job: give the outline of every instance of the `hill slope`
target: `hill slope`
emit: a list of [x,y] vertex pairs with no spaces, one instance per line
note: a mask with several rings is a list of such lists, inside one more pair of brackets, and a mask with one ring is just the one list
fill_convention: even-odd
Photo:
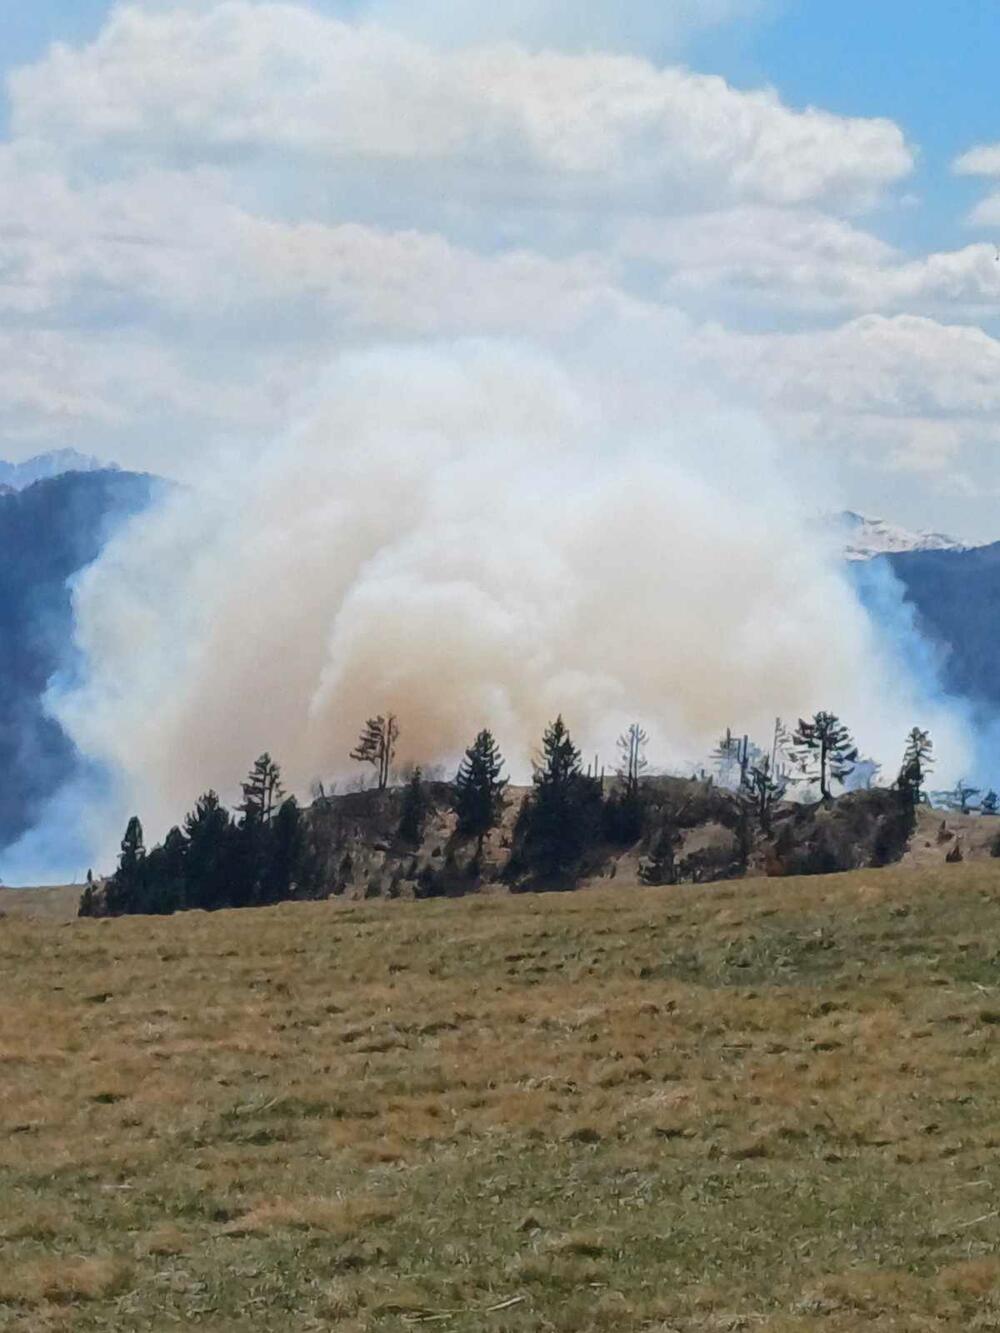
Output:
[[888,870],[828,878],[411,904],[303,904],[256,912],[56,925],[0,919],[0,1006],[20,1016],[0,1040],[7,1076],[0,1112],[0,1324],[12,1328],[329,1328],[400,1333],[425,1321],[464,1333],[759,1329],[776,1333],[990,1329],[1000,1323],[1000,954],[1000,866],[990,864],[911,872]]

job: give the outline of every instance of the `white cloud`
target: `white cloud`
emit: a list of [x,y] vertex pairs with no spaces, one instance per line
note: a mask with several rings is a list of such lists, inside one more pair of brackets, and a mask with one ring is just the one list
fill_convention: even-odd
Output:
[[954,170],[961,175],[1000,177],[1000,144],[979,145],[960,156],[954,163]]
[[758,402],[787,438],[831,449],[869,466],[928,472],[952,467],[963,452],[994,448],[1000,441],[1000,343],[975,326],[947,326],[930,319],[908,315],[872,316],[861,317],[835,329],[781,334],[739,334],[717,327],[704,331],[699,339],[701,359]]
[[969,215],[969,221],[971,225],[982,228],[1000,226],[1000,192],[996,192],[989,195],[978,204]]
[[147,172],[126,180],[75,187],[52,173],[19,171],[12,158],[0,156],[0,308],[19,315],[107,316],[119,322],[188,320],[202,326],[246,318],[248,312],[270,321],[283,309],[280,337],[292,336],[287,323],[293,314],[300,325],[299,337],[409,336],[515,332],[530,327],[538,334],[562,332],[599,313],[610,315],[630,304],[617,286],[614,260],[594,253],[553,260],[530,250],[483,254],[452,244],[444,236],[411,230],[394,232],[358,224],[289,223],[255,216],[232,201],[224,179],[216,172]]
[[994,247],[983,243],[909,260],[887,243],[843,220],[820,211],[746,207],[668,218],[636,218],[623,226],[617,243],[623,256],[653,261],[664,269],[664,295],[681,303],[704,298],[741,311],[786,309],[817,314],[911,310],[932,310],[955,315],[1000,309],[1000,269]]
[[[344,5],[172,1],[119,7],[90,46],[58,49],[11,80],[13,139],[0,150],[0,310],[14,327],[0,384],[0,417],[9,438],[105,432],[123,458],[173,470],[180,441],[265,434],[336,351],[376,341],[490,335],[578,346],[604,339],[608,390],[641,404],[646,390],[631,366],[693,355],[735,400],[759,405],[788,434],[845,456],[926,469],[963,454],[972,467],[991,445],[997,345],[981,330],[950,327],[998,309],[1000,269],[990,245],[909,257],[851,219],[908,173],[914,156],[897,125],[787,108],[773,91],[741,92],[714,78],[588,47],[595,35],[614,46],[621,5],[448,6],[377,0],[350,22]],[[717,6],[643,6],[628,13],[643,31],[733,16],[725,0]],[[978,149],[958,169],[992,172],[996,149]],[[460,47],[461,42],[515,36],[527,43]],[[778,322],[786,332],[732,333],[724,325],[765,329]],[[551,38],[577,52],[535,49]],[[636,413],[660,410],[655,394]],[[708,316],[720,326],[691,335]]]
[[406,167],[410,189],[441,189],[441,180],[413,177],[413,167],[446,169],[449,194],[495,207],[504,196],[538,204],[587,200],[592,206],[639,199],[664,210],[699,199],[753,199],[788,204],[827,199],[852,208],[867,203],[910,171],[914,159],[898,127],[886,120],[847,119],[817,110],[790,111],[772,91],[740,92],[720,80],[624,55],[531,53],[511,44],[445,53],[378,27],[343,23],[297,5],[228,0],[205,11],[117,9],[96,41],[84,49],[56,48],[45,61],[11,78],[12,119],[18,136],[60,146],[218,162],[269,151],[303,154],[334,169],[350,163],[395,170],[398,188]]
[[[1000,177],[1000,143],[975,146],[955,160],[953,166],[956,174],[995,179]],[[970,214],[968,220],[972,226],[981,228],[1000,226],[1000,192],[993,192],[977,204]]]

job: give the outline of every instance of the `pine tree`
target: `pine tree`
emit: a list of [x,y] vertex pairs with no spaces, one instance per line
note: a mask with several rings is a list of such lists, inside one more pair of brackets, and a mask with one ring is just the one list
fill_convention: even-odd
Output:
[[400,732],[396,717],[391,714],[386,717],[380,715],[367,721],[362,731],[357,744],[350,757],[358,762],[370,764],[376,769],[378,791],[385,791],[389,784],[396,747]]
[[915,807],[920,802],[923,788],[927,775],[933,766],[933,745],[928,731],[914,727],[908,735],[897,786]]
[[211,911],[230,905],[232,900],[231,883],[234,855],[232,822],[228,811],[221,805],[218,795],[212,790],[199,799],[194,810],[184,822],[187,845],[186,870],[187,907]]
[[300,889],[304,888],[305,852],[305,833],[301,810],[295,798],[291,796],[281,804],[269,828],[266,850],[266,864],[261,879],[257,901],[270,904],[281,902],[296,896]]
[[186,899],[186,869],[187,841],[180,829],[175,827],[170,830],[163,844],[154,848],[146,857],[142,887],[138,900],[132,910],[147,915],[167,916],[184,909]]
[[579,861],[588,840],[600,827],[603,803],[599,782],[585,776],[582,771],[580,755],[561,716],[547,728],[543,738],[543,753],[534,775],[534,792],[527,810],[526,842],[533,862],[543,876],[554,876],[570,871]]
[[242,787],[244,799],[239,808],[241,816],[233,843],[234,862],[231,884],[232,904],[238,908],[262,901],[266,892],[265,881],[268,873],[270,854],[270,827],[283,792],[280,769],[266,752],[257,760]]
[[465,836],[477,838],[477,855],[481,853],[485,836],[500,822],[503,812],[508,781],[501,776],[504,762],[495,738],[489,730],[484,729],[477,736],[473,744],[467,751],[456,778],[454,790],[454,808],[458,816],[459,831]]
[[986,794],[980,804],[980,810],[983,815],[996,816],[1000,811],[1000,797],[995,790],[991,788]]
[[410,844],[417,845],[422,841],[428,810],[428,802],[424,787],[422,771],[419,766],[414,769],[411,777],[404,790],[402,799],[401,814],[398,830],[399,837]]
[[138,817],[134,816],[129,821],[122,843],[118,869],[109,883],[107,895],[107,906],[110,915],[120,915],[135,911],[142,892],[146,855],[142,825]]
[[796,749],[796,757],[802,769],[819,780],[821,799],[829,800],[831,779],[841,782],[849,775],[858,759],[858,750],[847,728],[832,713],[821,711],[811,720],[800,719],[793,738]]
[[280,769],[269,754],[265,753],[258,758],[242,787],[244,799],[240,809],[246,822],[255,821],[266,825],[270,823],[274,813],[284,794],[282,786]]

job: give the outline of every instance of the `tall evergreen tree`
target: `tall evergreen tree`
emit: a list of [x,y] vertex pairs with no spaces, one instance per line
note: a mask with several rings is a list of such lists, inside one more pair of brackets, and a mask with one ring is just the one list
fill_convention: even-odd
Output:
[[122,841],[118,867],[108,886],[107,895],[107,907],[111,916],[135,911],[142,892],[146,857],[142,824],[137,816],[133,816],[129,821]]
[[458,816],[458,828],[463,835],[477,838],[477,854],[481,853],[484,838],[499,822],[502,817],[508,780],[502,777],[504,762],[495,738],[489,730],[483,729],[466,753],[457,775],[454,787],[454,808]]
[[590,837],[597,833],[601,820],[603,802],[599,782],[583,775],[580,755],[561,716],[547,728],[543,738],[543,752],[534,776],[534,792],[528,808],[527,843],[535,866],[545,876],[559,875],[575,868]]
[[146,857],[144,866],[143,883],[134,911],[149,915],[167,916],[184,909],[186,901],[186,871],[187,841],[180,829],[175,827],[170,830],[162,845],[154,848]]
[[928,731],[914,727],[908,735],[902,763],[897,783],[898,788],[915,807],[920,802],[926,778],[933,766],[933,744]]
[[209,791],[199,799],[194,810],[185,820],[185,832],[187,841],[186,874],[187,907],[211,911],[230,905],[232,894],[231,878],[234,858],[232,819],[214,791]]
[[818,780],[822,799],[827,800],[831,797],[830,785],[832,779],[842,783],[851,772],[858,759],[858,750],[846,726],[832,713],[820,711],[810,720],[800,719],[793,738],[796,757],[802,769]]
[[265,885],[269,870],[271,823],[283,792],[279,767],[266,752],[257,760],[242,787],[244,799],[239,809],[241,815],[233,842],[233,870],[231,888],[233,905],[239,907],[261,901],[267,891]]
[[281,804],[268,830],[265,865],[260,881],[258,900],[263,903],[277,903],[293,897],[303,886],[305,859],[305,836],[301,810],[295,798],[291,796]]

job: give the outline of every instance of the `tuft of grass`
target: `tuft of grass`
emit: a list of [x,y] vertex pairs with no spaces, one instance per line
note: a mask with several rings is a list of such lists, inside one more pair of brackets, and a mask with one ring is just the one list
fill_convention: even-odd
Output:
[[52,1257],[6,1266],[0,1273],[0,1305],[27,1306],[33,1307],[46,1304],[68,1305],[106,1300],[125,1289],[129,1280],[129,1270],[125,1264],[117,1260],[73,1257]]

